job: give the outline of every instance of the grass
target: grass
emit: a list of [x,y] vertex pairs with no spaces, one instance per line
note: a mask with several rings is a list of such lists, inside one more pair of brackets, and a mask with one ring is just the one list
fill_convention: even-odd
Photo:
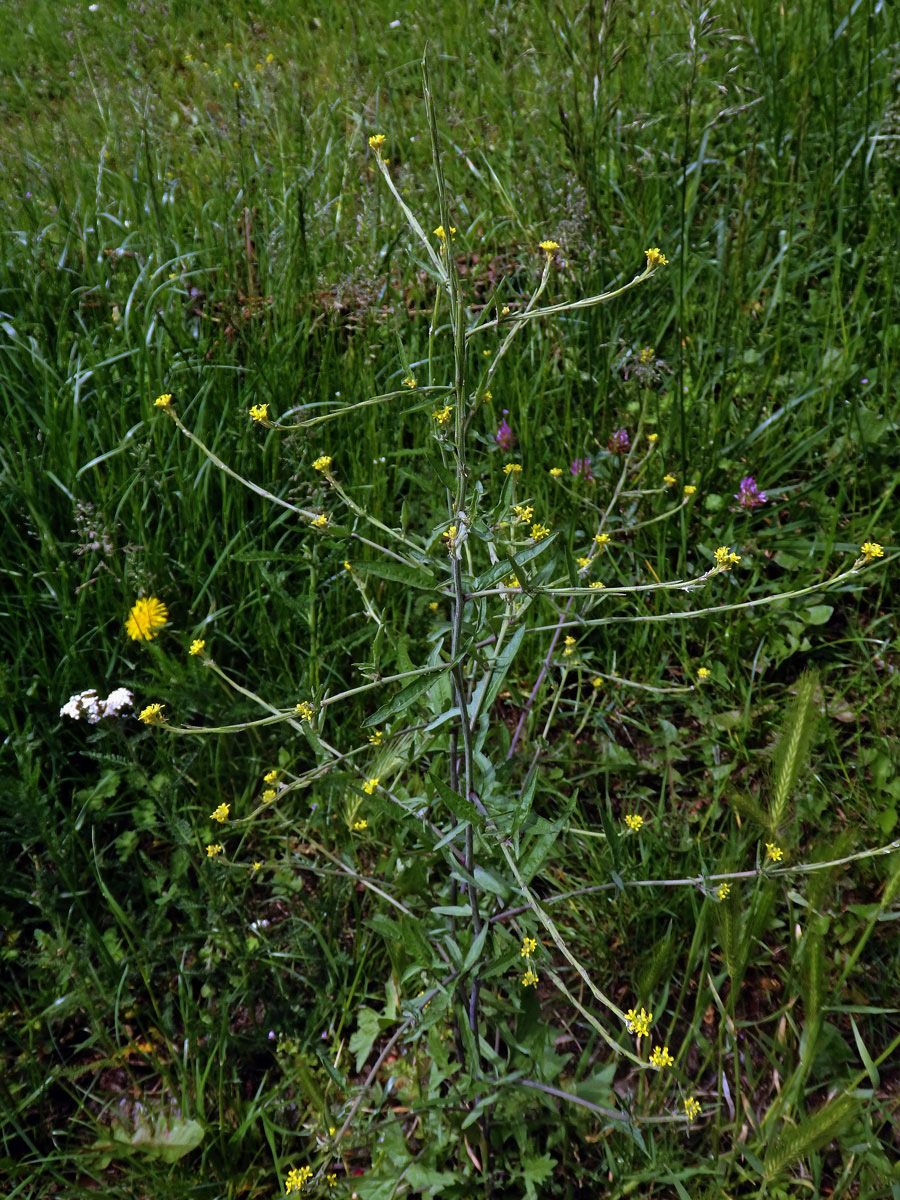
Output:
[[[2,796],[2,1169],[10,1196],[265,1196],[307,1162],[337,1196],[896,1196],[897,854],[852,858],[896,836],[897,608],[892,598],[898,407],[896,78],[897,16],[889,6],[816,4],[629,7],[521,4],[484,14],[462,4],[302,12],[291,4],[169,6],[150,17],[127,3],[33,3],[0,13],[2,265],[0,269],[0,501],[3,511]],[[453,587],[416,587],[339,528],[383,537],[342,510],[312,461],[329,453],[347,496],[446,570],[448,443],[435,440],[428,380],[454,379],[446,301],[430,334],[436,274],[382,180],[366,138],[383,131],[392,182],[428,232],[442,221],[419,70],[427,38],[454,253],[472,320],[494,299],[517,310],[543,275],[542,238],[559,241],[541,303],[570,302],[631,278],[658,244],[671,265],[611,303],[532,323],[500,360],[469,433],[470,481],[483,487],[482,516],[512,498],[504,464],[523,463],[515,494],[557,538],[524,572],[566,586],[622,471],[605,444],[616,427],[659,435],[655,450],[616,507],[594,576],[611,586],[700,575],[723,544],[743,560],[696,594],[603,601],[616,626],[577,627],[572,667],[559,648],[529,708],[565,599],[535,595],[522,642],[490,709],[478,790],[509,834],[495,844],[473,818],[485,941],[457,913],[471,875],[416,815],[424,807],[443,833],[462,823],[449,676],[380,722],[387,741],[373,748],[360,724],[397,693],[389,684],[320,708],[315,721],[180,738],[132,720],[70,723],[58,711],[73,692],[132,687],[137,707],[162,702],[174,726],[240,726],[264,715],[247,691],[284,710],[424,666],[454,631]],[[676,1061],[668,1072],[634,1070],[635,1045],[594,996],[535,909],[618,1009],[645,1006]],[[240,475],[332,523],[322,534],[228,478],[152,404],[171,391],[184,426]],[[123,624],[137,595],[163,598],[171,621],[154,642],[129,642]],[[252,404],[287,424],[393,391],[395,398],[285,435],[248,420]],[[472,1041],[452,974],[471,953],[487,1043]],[[462,633],[495,638],[503,606],[497,597],[466,608]],[[830,587],[867,539],[884,544],[885,560]],[[747,871],[720,900],[715,887],[635,885]],[[829,870],[755,870],[773,838],[792,867],[837,860]],[[744,512],[732,500],[743,476],[754,474],[769,503]],[[521,938],[534,936],[537,988],[522,988]],[[264,805],[264,772],[306,784]],[[323,741],[357,755],[324,773]],[[494,437],[504,411],[518,444],[505,454]],[[376,774],[408,812],[359,785]],[[569,462],[589,455],[595,482],[570,476]],[[721,609],[807,587],[795,600]],[[218,671],[187,651],[201,637]],[[225,828],[208,817],[223,802],[233,815]],[[500,342],[483,334],[485,372]],[[706,607],[708,616],[648,620]],[[490,565],[479,541],[472,574]]]

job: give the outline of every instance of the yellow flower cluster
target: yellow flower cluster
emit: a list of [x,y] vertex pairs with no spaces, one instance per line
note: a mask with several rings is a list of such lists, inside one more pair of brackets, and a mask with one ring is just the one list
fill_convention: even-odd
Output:
[[295,1191],[300,1192],[305,1185],[313,1176],[313,1172],[309,1166],[304,1166],[300,1169],[294,1168],[290,1170],[285,1180],[285,1189],[287,1195]]
[[376,153],[380,153],[386,141],[385,135],[381,134],[376,134],[369,137],[368,142],[370,148]]
[[329,470],[332,462],[332,457],[328,455],[321,455],[313,463],[313,469],[320,472],[325,472]]
[[126,631],[133,640],[142,640],[149,641],[156,637],[159,629],[168,621],[168,612],[164,603],[154,596],[139,598],[132,607],[126,622]]
[[202,654],[206,644],[204,639],[194,639],[191,643],[189,649],[189,654],[192,656],[198,656]]
[[626,814],[624,818],[627,827],[634,832],[639,832],[644,822],[642,816],[635,814]]
[[550,532],[550,527],[538,522],[532,525],[530,533],[531,538],[536,542],[539,542],[548,536]]
[[220,844],[207,844],[205,848],[208,858],[214,858],[224,852],[224,847]]
[[509,463],[504,466],[504,474],[508,475],[513,474],[517,475],[521,473],[522,469],[522,465],[518,463]]
[[559,248],[559,244],[555,241],[550,240],[546,240],[539,243],[539,248],[541,249],[549,256]]
[[735,565],[741,561],[741,556],[733,552],[726,546],[720,546],[715,552],[715,556],[716,566],[723,570],[729,570],[731,566]]
[[784,851],[774,843],[766,843],[767,859],[777,863],[783,859]]
[[535,986],[539,980],[537,973],[529,966],[522,978],[522,984],[524,987]]
[[701,1111],[701,1106],[692,1095],[683,1100],[686,1118],[692,1123]]
[[432,419],[440,426],[445,426],[449,423],[453,410],[452,405],[446,404],[441,409],[437,409],[432,412]]
[[655,267],[668,265],[669,261],[665,255],[661,251],[658,247],[646,249],[645,254],[647,262],[647,268],[651,269]]
[[661,1049],[656,1046],[650,1056],[650,1063],[657,1069],[662,1069],[671,1066],[675,1061],[669,1052],[668,1046],[665,1046]]
[[379,777],[372,777],[367,779],[363,785],[363,790],[366,794],[371,795],[376,791],[380,781]]
[[295,712],[297,712],[303,720],[311,721],[315,711],[313,705],[308,701],[300,701],[295,707]]
[[720,901],[726,899],[731,891],[730,883],[724,882],[719,887],[716,893],[717,897]]
[[152,703],[144,708],[139,715],[139,719],[147,724],[163,724],[165,720],[162,710],[164,706],[158,703]]
[[210,819],[214,820],[219,823],[223,823],[227,822],[230,808],[229,804],[223,802],[219,804],[215,810],[210,815]]
[[642,1006],[639,1013],[634,1009],[629,1009],[625,1014],[625,1019],[628,1032],[640,1037],[649,1035],[650,1026],[653,1020],[653,1014],[647,1012]]
[[884,553],[883,547],[877,543],[867,541],[861,545],[861,552],[864,556],[867,563],[877,558],[883,557]]
[[252,406],[249,410],[249,415],[254,422],[262,423],[267,421],[268,415],[268,403],[263,403],[265,404]]
[[155,407],[169,408],[172,400],[172,394],[168,393],[165,393],[158,396],[154,402]]

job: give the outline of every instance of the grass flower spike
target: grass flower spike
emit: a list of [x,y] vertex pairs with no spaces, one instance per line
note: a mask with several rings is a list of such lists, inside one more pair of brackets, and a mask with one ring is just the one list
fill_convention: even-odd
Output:
[[138,599],[132,607],[126,622],[126,631],[133,640],[152,641],[157,635],[159,630],[168,621],[168,611],[164,603],[157,598],[151,597]]

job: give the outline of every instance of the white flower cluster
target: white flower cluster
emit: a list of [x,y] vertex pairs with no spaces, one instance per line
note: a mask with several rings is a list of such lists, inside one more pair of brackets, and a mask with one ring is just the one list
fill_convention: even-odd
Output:
[[125,688],[117,688],[104,700],[100,699],[95,689],[89,689],[79,694],[74,694],[60,710],[60,716],[67,716],[74,720],[85,718],[92,724],[99,722],[103,717],[120,715],[121,711],[133,705],[133,696],[131,691]]

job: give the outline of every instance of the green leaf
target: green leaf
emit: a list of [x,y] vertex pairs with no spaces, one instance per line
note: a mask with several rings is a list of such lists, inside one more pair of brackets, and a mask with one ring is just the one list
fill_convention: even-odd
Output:
[[357,1021],[357,1030],[351,1037],[349,1043],[349,1050],[356,1055],[356,1072],[359,1073],[370,1054],[373,1046],[380,1032],[380,1024],[379,1015],[374,1010],[367,1006],[362,1006],[359,1011]]
[[429,778],[442,801],[458,819],[479,826],[483,824],[483,819],[473,804],[453,790],[441,779],[436,774],[430,773]]
[[481,708],[482,712],[489,713],[499,693],[511,664],[520,647],[525,634],[525,626],[520,626],[515,631],[510,639],[492,661],[490,678]]
[[450,665],[445,663],[433,670],[420,676],[404,687],[372,715],[364,720],[362,724],[363,728],[380,725],[392,716],[405,710],[436,683],[439,677],[450,670]]
[[440,585],[431,571],[425,568],[388,559],[371,561],[351,560],[351,567],[360,574],[405,584],[412,587],[424,590],[434,590]]

